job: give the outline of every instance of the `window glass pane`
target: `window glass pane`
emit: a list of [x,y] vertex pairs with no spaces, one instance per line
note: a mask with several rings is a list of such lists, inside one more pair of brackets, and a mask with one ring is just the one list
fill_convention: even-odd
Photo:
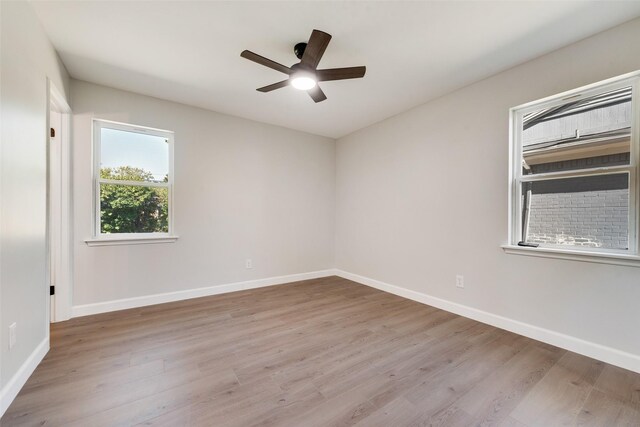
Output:
[[154,182],[168,182],[169,164],[169,149],[168,140],[164,137],[107,128],[102,127],[100,138],[100,165],[101,177],[112,179],[140,180]]
[[628,249],[629,181],[629,175],[625,173],[538,181],[522,184],[522,200],[523,240],[531,243],[613,249]]
[[630,164],[631,103],[632,91],[629,87],[611,91],[576,101],[568,101],[562,105],[540,110],[527,114],[523,118],[523,125],[521,138],[523,151],[523,175],[602,167]]
[[164,187],[154,187],[113,184],[100,184],[100,233],[137,233],[168,232],[168,189]]

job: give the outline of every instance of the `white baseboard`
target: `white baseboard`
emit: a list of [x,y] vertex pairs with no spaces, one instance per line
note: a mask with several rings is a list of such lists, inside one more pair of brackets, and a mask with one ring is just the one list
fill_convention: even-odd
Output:
[[431,306],[509,331],[562,348],[636,372],[640,374],[640,356],[564,334],[494,314],[471,307],[393,285],[373,279],[340,270],[337,270],[335,274],[340,277]]
[[275,285],[336,275],[336,270],[332,269],[280,276],[206,287],[180,291],[137,297],[115,300],[97,303],[73,306],[72,309],[72,317],[77,317],[145,306],[220,294]]
[[406,298],[475,320],[599,360],[640,373],[640,356],[543,328],[436,297],[337,269],[328,269],[319,271],[266,278],[181,291],[74,306],[72,310],[72,316],[77,317],[188,299],[257,288],[335,275],[347,279]]
[[40,343],[23,364],[16,373],[6,384],[0,391],[0,417],[3,415],[34,371],[48,352],[49,348],[49,338],[47,337]]

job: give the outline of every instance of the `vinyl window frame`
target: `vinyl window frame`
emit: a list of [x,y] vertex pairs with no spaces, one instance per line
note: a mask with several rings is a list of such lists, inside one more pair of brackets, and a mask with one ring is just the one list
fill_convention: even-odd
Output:
[[[508,243],[501,246],[508,253],[616,264],[640,266],[640,256],[638,256],[640,198],[638,194],[640,187],[638,168],[640,164],[640,71],[634,72],[514,107],[509,110],[509,190]],[[561,105],[568,102],[590,97],[605,92],[631,86],[632,94],[632,113],[630,144],[630,165],[604,167],[522,175],[522,160],[523,156],[522,137],[523,118],[527,113]],[[617,173],[629,173],[628,249],[613,249],[573,246],[541,245],[537,248],[517,246],[522,238],[522,183],[554,179],[599,176]]]
[[[151,243],[171,243],[176,241],[178,236],[174,234],[174,141],[175,135],[173,131],[95,118],[92,121],[92,186],[93,190],[92,205],[92,237],[84,241],[90,246],[117,245]],[[113,180],[100,178],[101,160],[101,131],[104,128],[156,136],[168,139],[168,182],[154,182]],[[167,188],[168,212],[168,232],[114,233],[101,233],[100,200],[100,186],[103,184],[128,185],[161,188]]]

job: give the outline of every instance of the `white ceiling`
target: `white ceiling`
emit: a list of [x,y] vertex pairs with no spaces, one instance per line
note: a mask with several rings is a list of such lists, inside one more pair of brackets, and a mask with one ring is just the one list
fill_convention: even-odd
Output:
[[[107,1],[32,1],[33,6],[72,77],[117,88],[321,135],[337,138],[473,82],[631,19],[640,15],[640,2],[545,1],[531,2],[509,1],[431,2],[369,1],[347,2],[258,1],[210,2],[180,1],[167,2]],[[367,75],[362,79],[321,83],[329,100],[316,104],[304,93],[289,87],[265,94],[254,89],[284,79],[284,75],[239,57],[245,48],[289,66],[298,61],[292,51],[295,43],[307,40],[313,28],[330,33],[333,37],[318,68],[367,65]]]

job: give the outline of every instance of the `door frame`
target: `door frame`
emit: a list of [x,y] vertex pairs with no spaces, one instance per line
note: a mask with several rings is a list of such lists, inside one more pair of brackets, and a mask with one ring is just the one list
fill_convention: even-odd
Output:
[[[47,157],[48,161],[47,186],[47,248],[48,270],[47,293],[48,302],[47,306],[50,310],[48,321],[57,322],[70,319],[72,310],[73,273],[72,269],[73,237],[72,219],[73,215],[72,190],[71,109],[63,93],[48,79],[47,130]],[[53,124],[51,114],[52,110],[60,114],[59,123]],[[56,128],[56,138],[50,138],[50,130],[55,124]],[[55,286],[55,296],[49,297],[49,286]]]

